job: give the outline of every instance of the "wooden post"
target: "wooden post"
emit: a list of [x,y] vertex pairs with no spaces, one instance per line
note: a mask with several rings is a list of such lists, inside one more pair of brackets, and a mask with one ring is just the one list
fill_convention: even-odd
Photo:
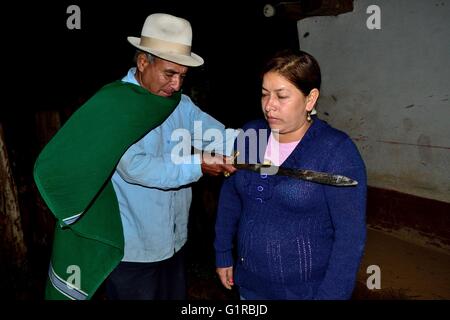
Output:
[[[49,246],[51,243],[54,230],[54,224],[55,220],[53,215],[43,200],[35,185],[33,189],[34,195],[33,201],[34,199],[36,206],[36,217],[34,231],[36,239],[32,245],[45,246]],[[60,113],[58,110],[40,110],[35,113],[35,137],[37,149],[36,154],[37,156],[60,128],[62,123]]]
[[22,266],[26,261],[27,248],[24,239],[18,199],[18,193],[11,169],[8,156],[2,124],[0,122],[0,227],[2,240],[2,244],[0,250],[5,251],[1,254],[13,260],[6,263]]

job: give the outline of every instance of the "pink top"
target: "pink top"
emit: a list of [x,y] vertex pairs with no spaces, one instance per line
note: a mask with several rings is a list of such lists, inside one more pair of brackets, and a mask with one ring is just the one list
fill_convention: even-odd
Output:
[[264,159],[265,161],[270,160],[273,165],[280,166],[288,157],[296,147],[300,140],[287,143],[280,143],[275,139],[271,133],[269,138],[267,147],[265,152]]

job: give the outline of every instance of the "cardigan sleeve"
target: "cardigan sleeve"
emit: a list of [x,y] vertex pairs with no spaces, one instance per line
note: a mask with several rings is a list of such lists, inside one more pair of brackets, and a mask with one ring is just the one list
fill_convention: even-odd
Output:
[[233,266],[233,258],[232,253],[234,237],[235,237],[238,225],[242,207],[240,198],[235,187],[235,181],[236,175],[240,173],[238,172],[224,181],[221,189],[216,220],[215,229],[216,234],[214,244],[216,255],[216,267],[228,267]]
[[365,165],[355,144],[348,138],[338,144],[325,166],[328,172],[344,175],[357,180],[359,184],[355,187],[342,187],[324,186],[327,204],[334,229],[334,241],[326,273],[323,281],[319,287],[315,299],[349,299],[354,288],[357,274],[364,249],[366,237],[366,226],[365,219],[366,203],[367,181]]

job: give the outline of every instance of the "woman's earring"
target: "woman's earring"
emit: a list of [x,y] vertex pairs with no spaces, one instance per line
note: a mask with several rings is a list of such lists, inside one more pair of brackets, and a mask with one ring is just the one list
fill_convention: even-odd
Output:
[[309,122],[313,121],[312,120],[311,116],[311,112],[309,111],[308,110],[306,120]]

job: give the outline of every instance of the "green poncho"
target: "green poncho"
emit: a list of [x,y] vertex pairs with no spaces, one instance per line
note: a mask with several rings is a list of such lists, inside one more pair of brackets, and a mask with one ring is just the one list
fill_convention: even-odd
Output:
[[45,299],[90,299],[101,284],[123,257],[124,240],[118,202],[110,179],[119,160],[126,150],[149,131],[162,123],[176,107],[180,99],[179,93],[169,98],[157,96],[138,86],[118,81],[105,86],[81,107],[71,117],[44,148],[37,159],[34,169],[34,179],[43,199],[57,219]]

